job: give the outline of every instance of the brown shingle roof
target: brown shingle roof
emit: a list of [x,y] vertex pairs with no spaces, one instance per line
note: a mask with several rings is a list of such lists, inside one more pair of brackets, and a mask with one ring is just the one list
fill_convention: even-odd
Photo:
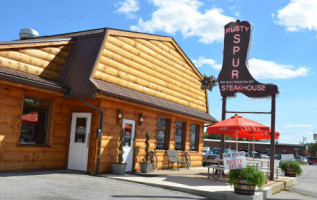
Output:
[[28,85],[57,91],[64,92],[68,92],[69,90],[68,88],[54,80],[43,78],[39,76],[16,70],[15,70],[0,66],[0,79],[14,82]]
[[165,110],[185,115],[197,118],[202,119],[209,122],[219,122],[215,118],[211,116],[207,113],[182,105],[166,100],[162,99],[149,95],[139,92],[123,87],[97,79],[93,79],[92,81],[96,87],[98,92],[115,97],[126,100],[135,102]]

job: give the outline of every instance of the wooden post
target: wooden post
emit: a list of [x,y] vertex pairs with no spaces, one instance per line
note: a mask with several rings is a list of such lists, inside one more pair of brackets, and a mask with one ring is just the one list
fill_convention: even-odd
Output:
[[270,180],[273,180],[274,178],[274,165],[275,147],[275,112],[276,114],[275,110],[276,98],[275,94],[273,95],[272,96],[271,114],[271,137],[270,154]]
[[[226,116],[226,96],[223,96],[222,101],[222,120],[225,120]],[[222,160],[223,156],[224,150],[225,142],[224,144],[225,136],[224,134],[221,134],[221,138],[220,153],[220,157]]]

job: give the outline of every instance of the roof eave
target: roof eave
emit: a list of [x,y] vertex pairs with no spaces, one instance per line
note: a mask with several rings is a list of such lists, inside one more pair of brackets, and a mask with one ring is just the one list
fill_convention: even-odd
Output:
[[[211,116],[206,113],[209,117],[210,118],[204,117],[199,117],[190,113],[186,113],[178,111],[173,109],[169,109],[169,108],[153,104],[144,102],[142,102],[142,104],[148,106],[157,108],[163,110],[180,114],[192,117],[198,119],[204,120],[204,122],[209,122],[214,123],[219,122]],[[102,90],[98,89],[96,91],[104,95],[121,99],[130,101],[136,103],[140,104],[140,102],[132,98],[124,97],[120,95],[118,95],[111,93],[111,94]]]
[[23,78],[21,77],[13,76],[8,74],[4,74],[0,73],[0,79],[21,84],[23,84],[35,87],[39,87],[45,89],[51,90],[59,92],[66,93],[70,91],[70,89],[60,86],[53,85],[45,83],[32,80]]

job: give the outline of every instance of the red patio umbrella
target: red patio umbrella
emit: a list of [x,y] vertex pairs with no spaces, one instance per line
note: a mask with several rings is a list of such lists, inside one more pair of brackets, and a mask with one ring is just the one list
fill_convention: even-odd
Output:
[[[238,139],[236,138],[259,139],[265,139],[270,138],[270,134],[266,134],[271,132],[269,127],[255,121],[244,118],[243,117],[236,114],[233,116],[227,119],[217,123],[208,127],[206,132],[210,134],[226,134],[232,137]],[[236,150],[238,150],[238,144],[236,140]]]
[[[240,134],[239,133],[238,138],[253,139],[255,140],[266,139],[271,139],[271,131],[268,132],[267,132],[260,134],[248,134],[250,133],[244,134]],[[276,131],[275,134],[275,139],[279,139],[280,133]],[[229,136],[233,137],[231,138],[236,138],[236,135],[234,134]]]
[[23,114],[22,116],[22,120],[24,123],[33,124],[37,124],[38,120],[38,113],[36,112],[30,112],[32,113]]

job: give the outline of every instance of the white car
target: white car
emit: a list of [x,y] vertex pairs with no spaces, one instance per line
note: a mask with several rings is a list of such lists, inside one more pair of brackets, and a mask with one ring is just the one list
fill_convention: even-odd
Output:
[[264,159],[270,159],[270,156],[269,156],[265,154],[261,154],[260,157]]
[[300,160],[301,164],[308,164],[308,161],[306,157],[300,157]]

